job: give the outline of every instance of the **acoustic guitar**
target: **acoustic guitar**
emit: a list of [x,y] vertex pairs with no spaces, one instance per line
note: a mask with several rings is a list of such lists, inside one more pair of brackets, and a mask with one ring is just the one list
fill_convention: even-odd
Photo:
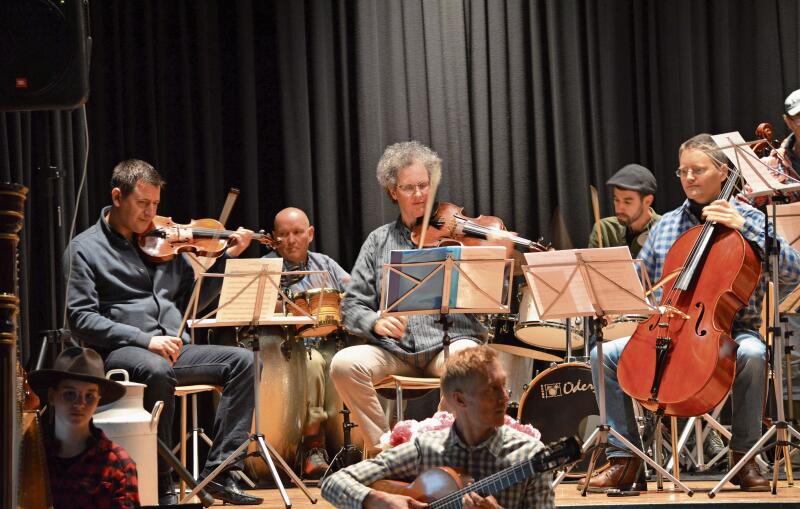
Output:
[[466,494],[475,492],[484,497],[495,494],[537,473],[543,473],[579,461],[582,455],[581,440],[574,436],[560,439],[539,452],[530,459],[474,482],[472,478],[451,467],[434,467],[422,473],[412,483],[390,480],[379,480],[369,487],[384,492],[408,496],[421,502],[428,503],[430,509],[445,508],[461,508],[461,501]]

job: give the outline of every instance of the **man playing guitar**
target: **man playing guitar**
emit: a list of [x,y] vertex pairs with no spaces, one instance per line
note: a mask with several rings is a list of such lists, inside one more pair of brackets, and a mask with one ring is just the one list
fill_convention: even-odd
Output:
[[[383,492],[368,487],[377,481],[384,479],[403,479],[416,476],[433,467],[444,466],[460,469],[477,480],[527,460],[544,447],[541,442],[523,433],[503,425],[508,396],[506,389],[506,374],[498,360],[494,350],[486,345],[454,352],[449,356],[441,382],[442,395],[456,418],[452,428],[422,433],[412,440],[381,453],[376,457],[338,471],[322,483],[322,496],[337,507],[350,508],[422,508],[428,505],[408,496]],[[554,500],[550,473],[533,475],[492,496],[484,497],[475,492],[464,494],[462,501],[463,508],[553,508]]]

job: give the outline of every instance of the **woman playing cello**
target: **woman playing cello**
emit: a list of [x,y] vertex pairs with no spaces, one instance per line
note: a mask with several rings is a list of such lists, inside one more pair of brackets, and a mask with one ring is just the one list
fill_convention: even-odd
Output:
[[[743,253],[753,250],[761,257],[764,243],[764,215],[746,204],[719,198],[733,166],[708,134],[700,134],[684,142],[679,149],[679,167],[676,172],[687,198],[681,206],[665,214],[652,231],[640,254],[651,280],[658,281],[670,260],[672,246],[680,244],[680,237],[694,227],[705,222],[716,222],[715,231],[709,252],[713,251],[713,243],[723,238],[736,242],[736,238],[741,237],[740,247]],[[697,337],[702,338],[727,327],[727,331],[716,334],[722,337],[719,344],[728,351],[735,366],[728,366],[735,375],[732,389],[733,426],[730,446],[736,463],[760,437],[766,363],[766,348],[758,332],[760,321],[760,310],[766,283],[759,275],[758,257],[743,256],[742,270],[754,277],[754,290],[740,292],[749,295],[740,299],[740,309],[729,323],[714,323],[708,328],[698,318],[691,322],[684,317],[690,313],[661,314],[663,319],[672,323],[684,319],[683,328],[692,327]],[[626,348],[645,350],[641,344],[636,344],[637,335],[651,324],[649,320],[639,326],[631,340],[622,340],[606,345],[605,353],[606,408],[609,424],[632,442],[638,441],[631,405],[620,388],[632,379],[633,362],[623,362],[630,353]],[[623,450],[608,452],[612,467],[589,480],[589,491],[599,491],[615,488],[628,489],[635,481],[642,462]],[[779,237],[780,283],[795,283],[800,280],[800,255]],[[752,460],[731,479],[744,491],[765,491],[770,487]],[[709,256],[701,260],[699,272],[688,286],[695,291],[708,278],[713,279],[719,270],[714,264],[724,267],[731,259],[714,260]],[[670,365],[669,360],[676,350],[668,350],[665,370],[673,370],[689,375],[699,368],[691,361]],[[651,342],[648,353],[638,361],[644,364],[655,362],[655,345]],[[600,370],[593,350],[592,355],[593,378],[597,386]],[[663,386],[666,376],[661,379],[662,385],[653,397],[658,406],[661,392],[673,389]],[[718,302],[701,302],[696,304],[711,312]],[[654,379],[650,376],[646,382],[648,392]],[[681,343],[674,340],[669,349],[674,348]],[[612,445],[620,446],[612,437]]]

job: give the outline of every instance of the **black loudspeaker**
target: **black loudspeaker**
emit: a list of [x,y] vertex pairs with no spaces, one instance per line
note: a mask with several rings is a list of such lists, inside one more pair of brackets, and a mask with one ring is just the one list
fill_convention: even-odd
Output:
[[51,109],[72,109],[86,102],[89,92],[89,59],[91,42],[88,19],[88,0],[0,0],[0,111],[20,111]]

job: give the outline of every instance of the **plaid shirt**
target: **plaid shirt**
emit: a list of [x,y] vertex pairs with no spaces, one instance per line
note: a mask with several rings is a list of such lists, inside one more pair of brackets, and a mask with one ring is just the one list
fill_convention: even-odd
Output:
[[[381,479],[412,479],[428,469],[438,466],[448,466],[462,470],[470,475],[477,481],[501,470],[518,464],[530,458],[544,446],[540,441],[506,426],[502,426],[489,438],[477,446],[467,446],[459,437],[454,428],[432,431],[419,434],[414,440],[383,452],[376,457],[356,464],[336,472],[322,483],[320,494],[337,508],[360,509],[364,500],[371,490],[367,486]],[[551,485],[552,477],[550,473],[534,475],[496,494],[496,498],[501,507],[508,509],[554,508],[554,495]]]
[[[380,304],[382,271],[384,264],[390,263],[390,251],[412,249],[416,247],[411,240],[411,232],[399,218],[395,222],[384,225],[371,232],[363,244],[360,252],[352,271],[352,281],[347,287],[347,294],[342,303],[342,311],[344,324],[349,331],[390,352],[404,361],[418,368],[423,368],[443,349],[441,325],[436,323],[438,315],[409,315],[406,331],[400,341],[389,337],[378,337],[373,332],[374,323],[379,319],[378,311]],[[449,334],[452,341],[465,338],[482,338],[486,336],[486,330],[477,320],[474,315],[460,314],[450,314],[451,323]]]
[[[638,256],[644,263],[651,281],[656,282],[662,275],[664,260],[669,250],[681,234],[700,223],[689,209],[689,201],[685,200],[681,206],[663,215],[661,219],[650,232],[650,236]],[[731,201],[746,221],[740,232],[763,259],[764,233],[764,214],[750,206],[737,201]],[[735,315],[733,327],[734,331],[748,330],[757,332],[761,323],[761,308],[766,286],[764,273],[748,304]],[[779,284],[796,284],[800,279],[800,254],[778,235],[780,245],[779,266]],[[657,300],[661,299],[661,288],[655,292]],[[770,234],[774,230],[770,223]]]
[[108,439],[100,429],[91,424],[91,436],[86,450],[77,458],[63,459],[58,457],[56,444],[52,441],[52,429],[45,432],[45,445],[54,509],[84,508],[107,509],[140,507],[136,464],[122,447]]

